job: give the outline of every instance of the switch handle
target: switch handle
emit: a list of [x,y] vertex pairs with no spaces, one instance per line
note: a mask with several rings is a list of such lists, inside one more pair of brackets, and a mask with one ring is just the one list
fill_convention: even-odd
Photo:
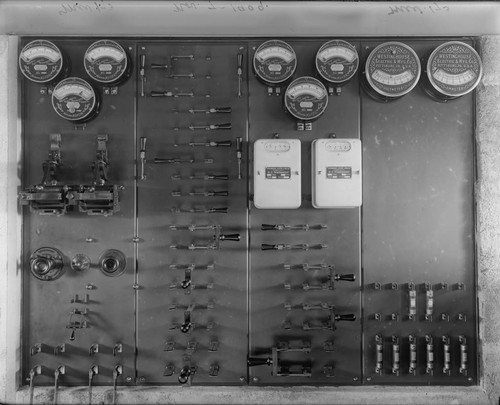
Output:
[[213,196],[228,196],[228,191],[214,191],[216,192],[211,192],[210,195]]
[[356,320],[356,318],[355,314],[344,314],[342,315],[335,315],[335,320],[338,321],[351,321],[351,322]]
[[240,234],[223,234],[219,236],[219,240],[222,241],[227,241],[225,240],[232,241],[240,241],[241,239],[241,238]]
[[335,275],[335,281],[346,281],[353,282],[356,280],[356,276],[353,274],[339,274]]
[[209,111],[212,113],[230,113],[232,112],[232,108],[230,107],[219,107],[215,108],[211,108]]
[[269,244],[261,244],[261,250],[273,250],[277,249],[277,245]]
[[217,180],[228,180],[229,176],[227,175],[212,175],[211,174],[210,179]]
[[172,97],[173,95],[173,93],[171,92],[155,91],[151,91],[150,93],[151,97]]
[[276,229],[276,226],[273,224],[262,224],[261,226],[261,230],[263,231],[272,230]]
[[247,363],[249,367],[264,365],[272,365],[272,358],[270,357],[264,358],[250,357],[247,359]]
[[208,211],[208,212],[213,213],[226,213],[228,212],[228,208],[226,207],[221,207],[219,208],[210,208]]
[[232,127],[231,123],[221,123],[223,124],[218,124],[210,125],[210,128],[211,130],[213,126],[213,129],[231,129]]
[[232,145],[232,141],[230,140],[225,140],[227,141],[209,142],[210,146],[221,147],[231,147]]

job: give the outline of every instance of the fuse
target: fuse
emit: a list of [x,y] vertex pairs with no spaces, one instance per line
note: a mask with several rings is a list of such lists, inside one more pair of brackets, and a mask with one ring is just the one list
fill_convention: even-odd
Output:
[[392,336],[392,373],[398,376],[399,376],[400,370],[400,342],[399,337],[395,336]]
[[443,373],[449,376],[451,371],[451,359],[450,344],[450,340],[449,336],[445,335],[442,337],[443,347]]
[[376,348],[376,363],[375,372],[380,375],[382,374],[383,370],[383,340],[382,335],[378,334],[375,336]]
[[426,308],[425,319],[428,321],[432,321],[433,312],[434,304],[434,296],[433,291],[431,286],[428,286],[428,288],[426,291]]
[[417,363],[417,341],[415,336],[413,335],[409,335],[409,374],[414,375],[416,375]]
[[466,338],[462,335],[459,336],[460,350],[460,366],[459,370],[460,374],[465,375],[467,375],[468,352],[468,347],[466,343]]
[[409,300],[408,319],[411,320],[415,320],[417,311],[416,310],[416,292],[414,283],[409,283],[409,296],[408,294]]
[[428,335],[425,336],[426,344],[426,373],[432,375],[433,375],[434,365],[434,347],[433,340],[432,336]]

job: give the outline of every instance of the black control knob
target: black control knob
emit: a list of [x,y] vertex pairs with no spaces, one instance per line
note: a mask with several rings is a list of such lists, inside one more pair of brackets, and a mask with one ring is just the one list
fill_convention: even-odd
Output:
[[184,366],[181,370],[179,375],[178,380],[180,384],[186,384],[193,373],[192,368],[188,366]]
[[183,333],[187,333],[191,330],[192,324],[191,322],[185,322],[187,323],[183,323],[180,327],[180,331]]

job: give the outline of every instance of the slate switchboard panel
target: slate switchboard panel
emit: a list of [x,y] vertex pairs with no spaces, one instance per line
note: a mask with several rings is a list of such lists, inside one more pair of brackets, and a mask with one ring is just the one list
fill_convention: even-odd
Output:
[[[23,38],[20,53],[23,150],[20,170],[22,184],[18,199],[23,210],[23,342],[21,383],[35,386],[152,385],[359,385],[382,384],[421,385],[477,385],[477,342],[474,185],[474,92],[463,87],[479,75],[461,47],[475,46],[471,38],[376,39],[346,38],[324,47],[332,38],[231,39],[63,38]],[[439,90],[426,79],[428,55],[448,42],[460,42],[444,57],[457,60],[452,70],[438,64],[436,78],[457,92]],[[351,76],[337,81],[319,73],[321,61],[334,75],[350,67]],[[329,184],[351,194],[336,207],[336,191],[316,190]],[[383,63],[396,57],[392,71]],[[51,66],[52,78],[40,78]]]

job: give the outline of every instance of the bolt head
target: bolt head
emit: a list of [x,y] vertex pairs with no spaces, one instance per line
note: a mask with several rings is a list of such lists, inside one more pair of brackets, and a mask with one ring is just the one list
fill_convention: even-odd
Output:
[[255,384],[256,383],[260,381],[259,377],[253,377],[252,380]]
[[132,381],[132,377],[131,376],[127,376],[126,378],[126,382],[129,383],[133,382]]

